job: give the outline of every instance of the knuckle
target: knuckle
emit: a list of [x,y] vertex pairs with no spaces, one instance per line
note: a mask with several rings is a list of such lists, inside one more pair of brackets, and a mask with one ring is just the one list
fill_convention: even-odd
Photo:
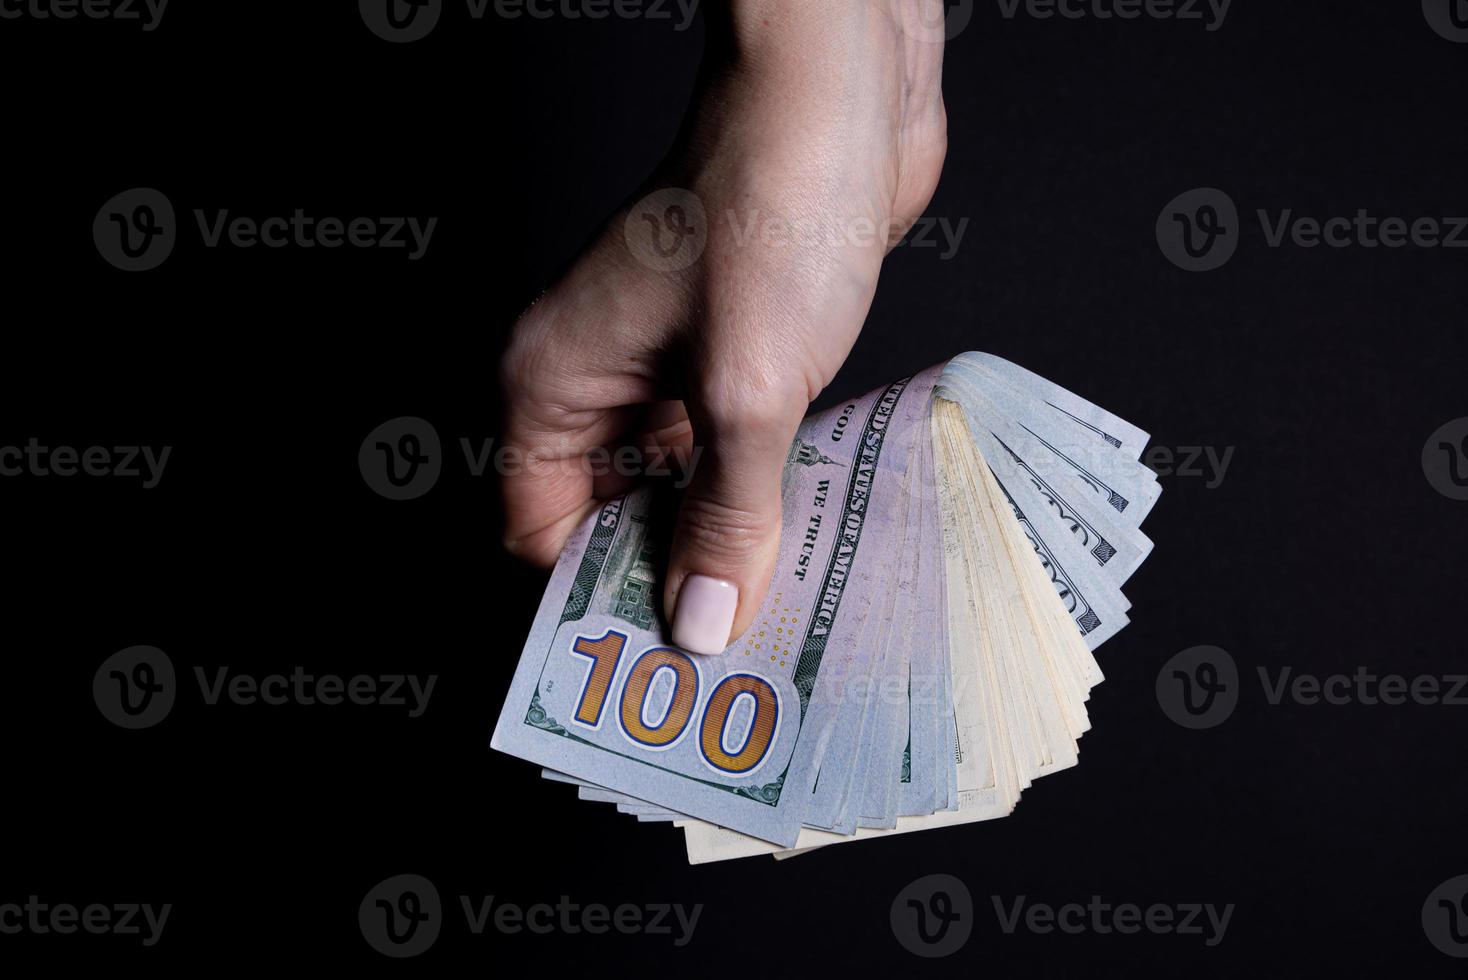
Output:
[[800,377],[788,378],[784,372],[753,364],[745,369],[715,371],[706,378],[701,388],[700,403],[707,419],[719,437],[744,434],[775,438],[787,433],[792,436],[807,406],[808,384]]
[[741,567],[751,564],[762,555],[772,530],[778,534],[779,518],[731,505],[703,496],[690,495],[684,500],[680,526],[680,545],[686,551],[692,551],[717,564],[719,568]]

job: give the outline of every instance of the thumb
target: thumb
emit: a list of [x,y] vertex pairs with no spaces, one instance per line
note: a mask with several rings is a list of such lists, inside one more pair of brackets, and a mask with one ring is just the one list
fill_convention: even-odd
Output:
[[695,443],[703,448],[697,469],[684,495],[674,535],[664,597],[674,644],[695,654],[719,654],[749,627],[767,592],[778,555],[781,530],[781,480],[789,450],[808,403],[800,393],[776,393],[767,386],[736,381],[713,396],[689,401]]

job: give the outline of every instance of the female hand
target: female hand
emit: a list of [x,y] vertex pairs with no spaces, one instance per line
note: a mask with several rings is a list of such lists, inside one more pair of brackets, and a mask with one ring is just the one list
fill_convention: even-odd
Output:
[[851,349],[870,307],[884,257],[920,216],[936,187],[946,150],[946,119],[941,93],[943,0],[842,0],[838,3],[732,0],[716,14],[710,10],[709,59],[679,145],[638,202],[622,210],[572,267],[519,321],[502,368],[508,410],[505,440],[527,463],[505,479],[506,547],[535,564],[553,565],[568,535],[602,499],[626,492],[625,480],[588,473],[586,454],[636,433],[643,444],[685,453],[698,443],[698,466],[683,498],[665,582],[664,602],[676,644],[695,653],[718,654],[750,625],[771,581],[781,528],[780,480],[789,448],[809,404],[832,379]]

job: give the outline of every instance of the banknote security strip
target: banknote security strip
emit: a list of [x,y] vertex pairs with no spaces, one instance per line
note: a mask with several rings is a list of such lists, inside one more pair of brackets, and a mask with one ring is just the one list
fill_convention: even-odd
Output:
[[609,804],[641,823],[671,823],[682,830],[692,864],[765,854],[784,858],[813,848],[1006,816],[1033,780],[1076,764],[1090,690],[1103,676],[1092,652],[1128,622],[1122,586],[1153,548],[1139,527],[1161,492],[1155,474],[1139,462],[1148,434],[1068,391],[999,357],[973,352],[805,420],[792,446],[782,482],[784,519],[777,570],[754,625],[719,657],[693,656],[673,646],[649,605],[658,594],[656,499],[645,489],[606,503],[571,537],[546,589],[494,733],[492,747],[540,765],[547,780],[574,785],[580,799]]

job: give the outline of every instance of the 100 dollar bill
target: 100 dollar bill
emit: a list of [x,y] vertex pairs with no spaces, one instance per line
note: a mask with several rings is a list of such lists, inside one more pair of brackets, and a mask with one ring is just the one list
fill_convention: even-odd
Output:
[[541,603],[492,739],[494,748],[629,796],[789,847],[796,841],[840,700],[822,688],[865,652],[859,629],[865,608],[892,585],[889,578],[907,502],[903,470],[914,438],[924,431],[937,368],[806,420],[791,450],[782,487],[784,514],[778,566],[753,626],[720,657],[694,657],[672,646],[658,610],[661,598],[659,533],[665,525],[652,513],[653,495],[645,489],[605,504],[569,540]]

